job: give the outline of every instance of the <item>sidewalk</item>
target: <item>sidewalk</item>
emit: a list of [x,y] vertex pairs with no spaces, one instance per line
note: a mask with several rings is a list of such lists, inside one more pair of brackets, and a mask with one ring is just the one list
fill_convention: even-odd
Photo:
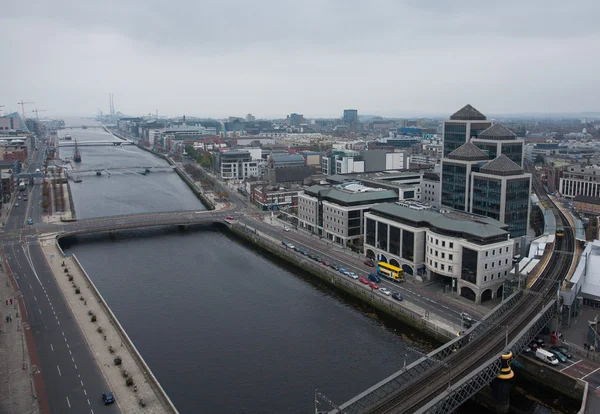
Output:
[[[24,343],[23,332],[21,328],[21,317],[17,318],[18,307],[14,290],[6,273],[0,270],[0,372],[3,376],[0,380],[0,413],[38,413],[39,411],[30,373],[37,368],[31,365],[28,350]],[[12,318],[11,322],[6,321],[7,316]],[[12,297],[14,305],[9,305]],[[9,306],[5,305],[8,298]]]
[[[53,272],[59,286],[87,342],[93,351],[97,363],[114,395],[121,412],[127,414],[147,413],[156,414],[173,412],[156,390],[150,378],[151,374],[142,367],[134,356],[136,351],[131,348],[132,344],[124,337],[113,323],[112,319],[101,304],[73,257],[64,258],[58,247],[54,236],[48,236],[40,241],[45,257]],[[132,378],[134,384],[127,386],[125,372]],[[122,361],[121,366],[116,366],[114,360],[118,356]],[[97,320],[92,323],[90,313],[96,316]],[[69,281],[65,268],[74,280]],[[76,295],[74,286],[80,289],[80,293]],[[144,401],[145,407],[141,406],[140,399]],[[64,260],[65,266],[61,266]]]

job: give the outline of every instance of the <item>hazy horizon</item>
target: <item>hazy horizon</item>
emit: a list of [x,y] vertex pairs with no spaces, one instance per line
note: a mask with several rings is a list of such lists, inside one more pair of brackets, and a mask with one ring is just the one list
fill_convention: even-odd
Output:
[[446,117],[468,103],[490,116],[525,114],[597,113],[600,86],[597,74],[600,29],[596,23],[600,2],[585,0],[571,2],[533,0],[526,2],[513,0],[491,3],[469,0],[427,2],[380,0],[369,2],[353,0],[308,0],[304,2],[223,0],[197,2],[178,0],[166,4],[155,0],[84,2],[30,0],[26,3],[13,2],[4,6],[0,21],[0,33],[4,39],[4,63],[0,68],[1,110],[22,112],[18,101],[34,101],[25,110],[44,109],[43,116],[66,114],[91,117],[108,110],[108,93],[114,93],[115,109],[131,116],[154,114],[221,118],[251,114],[259,118],[282,118],[295,111],[309,118],[340,118],[343,109],[354,108],[362,114],[396,117],[430,116]]

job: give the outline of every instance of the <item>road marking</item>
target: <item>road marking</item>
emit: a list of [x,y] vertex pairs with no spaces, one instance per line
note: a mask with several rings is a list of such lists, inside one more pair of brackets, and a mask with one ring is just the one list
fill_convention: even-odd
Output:
[[69,408],[71,408],[71,405],[68,397],[66,397],[66,398]]
[[39,313],[42,314],[42,313],[41,309],[38,309]]
[[60,377],[61,376],[62,376],[59,366],[57,364],[57,369]]
[[584,376],[585,377],[580,378],[583,380],[588,376],[598,371],[599,369],[600,371],[600,367],[598,368]]
[[66,337],[64,338],[65,342],[67,342],[67,338]]
[[57,321],[57,324],[60,325],[60,321]]
[[69,345],[67,343],[67,348],[69,348]]
[[74,358],[72,356],[72,360],[74,363]]
[[92,405],[91,404],[88,398],[87,401],[88,405]]
[[53,345],[51,344],[50,343],[51,350],[54,351]]
[[72,351],[70,350],[69,349],[69,354],[72,355]]
[[[78,369],[77,365],[76,364],[74,365],[76,370]],[[78,376],[79,377],[80,377],[79,373]]]
[[65,336],[64,330],[63,332],[62,330],[62,335]]

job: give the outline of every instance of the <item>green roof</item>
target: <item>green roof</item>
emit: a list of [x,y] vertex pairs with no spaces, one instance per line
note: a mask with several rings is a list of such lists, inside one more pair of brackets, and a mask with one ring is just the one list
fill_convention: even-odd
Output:
[[315,185],[305,189],[305,193],[312,196],[319,197],[325,200],[330,201],[344,205],[353,204],[357,204],[369,202],[375,203],[380,202],[394,201],[398,200],[398,194],[392,190],[356,192],[345,191],[319,185]]
[[443,231],[455,233],[460,237],[468,239],[477,239],[481,240],[493,238],[498,238],[502,236],[508,236],[508,232],[498,226],[491,224],[489,219],[484,217],[474,216],[470,220],[453,216],[452,217],[430,210],[417,210],[402,206],[395,203],[386,203],[374,206],[370,209],[371,213],[400,219],[405,222],[411,222],[420,227],[433,227]]

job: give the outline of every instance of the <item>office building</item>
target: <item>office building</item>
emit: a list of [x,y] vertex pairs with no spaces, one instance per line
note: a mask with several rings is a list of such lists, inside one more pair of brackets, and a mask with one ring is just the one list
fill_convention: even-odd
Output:
[[504,155],[523,168],[524,148],[524,141],[518,138],[512,131],[500,124],[496,123],[480,133],[476,138],[472,138],[471,142],[488,154],[488,158],[492,160],[500,155]]
[[365,220],[364,248],[366,256],[378,261],[383,261],[403,269],[406,273],[414,275],[418,278],[436,281],[442,281],[447,288],[476,303],[480,303],[501,296],[505,279],[511,269],[514,245],[505,226],[497,221],[484,217],[452,211],[440,213],[424,208],[419,208],[418,204],[402,206],[397,203],[377,204],[364,214]]
[[311,186],[298,195],[298,210],[299,228],[324,237],[334,243],[345,246],[350,242],[356,243],[360,240],[363,234],[364,212],[373,206],[374,204],[398,200],[398,195],[395,191],[367,187],[356,183],[345,183],[334,188],[319,185]]
[[443,156],[446,157],[453,151],[470,140],[471,137],[477,137],[483,131],[491,126],[492,122],[487,120],[486,116],[470,105],[467,105],[452,115],[449,120],[444,121],[443,126],[443,136],[442,140]]
[[572,165],[565,168],[561,177],[560,180],[559,192],[566,198],[573,198],[580,195],[596,198],[600,198],[600,166],[594,165],[586,166]]
[[433,204],[439,203],[440,197],[440,173],[432,171],[427,171],[423,173],[421,183],[421,200],[426,203]]
[[343,121],[347,123],[353,123],[358,122],[358,111],[355,109],[345,109],[343,112]]
[[[524,154],[523,143],[512,131],[500,124],[491,124],[482,113],[467,105],[444,122],[444,155],[441,162],[441,179],[440,204],[459,210],[490,217],[508,225],[508,231],[511,238],[515,239],[526,235],[530,209],[531,174],[525,173],[522,167]],[[445,152],[461,142],[463,143],[451,151]],[[517,241],[517,250],[521,242]]]
[[250,152],[246,151],[235,151],[231,150],[218,153],[215,153],[216,161],[213,165],[218,166],[218,171],[222,180],[243,180],[254,177],[259,177],[259,172],[258,161],[252,159]]

